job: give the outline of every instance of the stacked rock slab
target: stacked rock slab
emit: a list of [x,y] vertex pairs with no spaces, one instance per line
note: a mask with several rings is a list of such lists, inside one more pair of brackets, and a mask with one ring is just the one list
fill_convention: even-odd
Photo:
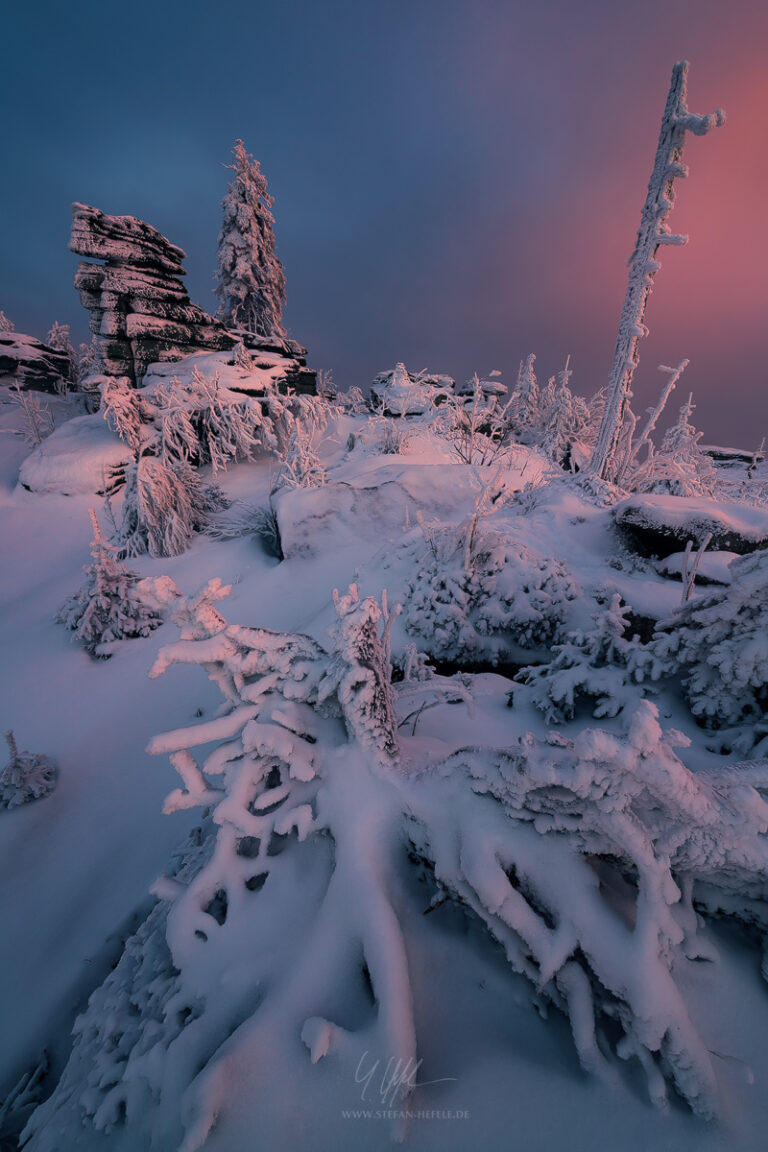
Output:
[[77,254],[103,263],[81,262],[74,279],[83,305],[91,313],[90,328],[96,337],[101,370],[108,375],[128,377],[135,385],[140,382],[150,362],[177,360],[195,351],[233,348],[236,340],[218,321],[191,302],[183,282],[185,253],[150,225],[130,216],[109,216],[94,208],[76,202],[73,206],[73,225],[69,248]]
[[52,348],[31,336],[15,332],[0,332],[0,383],[11,386],[18,385],[22,390],[31,389],[55,392],[65,388],[70,377],[71,365],[66,353]]

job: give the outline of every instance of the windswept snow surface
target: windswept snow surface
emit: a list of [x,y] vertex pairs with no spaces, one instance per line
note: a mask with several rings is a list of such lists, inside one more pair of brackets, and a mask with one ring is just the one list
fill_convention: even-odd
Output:
[[[170,868],[173,851],[200,822],[200,811],[161,812],[178,779],[167,759],[144,751],[152,737],[216,718],[221,696],[196,666],[176,666],[158,680],[147,677],[161,647],[178,641],[178,628],[168,621],[146,638],[118,643],[109,661],[92,661],[53,617],[81,582],[91,533],[87,510],[104,502],[92,493],[39,495],[15,485],[20,452],[16,439],[3,437],[0,499],[1,729],[14,728],[20,747],[47,754],[60,767],[56,791],[39,801],[0,815],[0,1098],[48,1047],[56,1079],[68,1058],[75,1015],[105,979],[129,936],[154,905],[150,885]],[[706,929],[714,960],[687,960],[674,975],[715,1066],[720,1107],[716,1122],[698,1120],[674,1098],[665,1112],[651,1106],[637,1063],[614,1064],[606,1081],[581,1071],[567,1020],[544,1010],[529,981],[511,972],[498,946],[449,901],[427,913],[430,895],[414,872],[401,867],[395,875],[419,1042],[409,1122],[395,1124],[412,1152],[525,1149],[541,1152],[651,1152],[763,1152],[768,1116],[768,998],[757,952],[730,926]],[[198,535],[189,551],[172,559],[135,558],[130,565],[142,577],[169,576],[186,596],[215,576],[232,589],[221,609],[229,623],[306,634],[326,646],[335,615],[331,592],[357,582],[362,597],[388,590],[390,606],[406,598],[413,571],[430,550],[415,513],[428,525],[454,525],[474,507],[483,471],[452,464],[428,433],[415,430],[403,456],[368,451],[369,419],[343,416],[328,429],[322,450],[330,474],[325,488],[281,490],[276,504],[287,556],[279,563],[254,536],[217,541]],[[366,1051],[366,997],[339,989],[327,1012],[348,1024],[353,1041],[335,1061],[333,1027],[319,1017],[292,1031],[283,1026],[297,1014],[301,991],[327,976],[309,941],[331,947],[327,935],[305,929],[318,875],[327,864],[317,840],[294,858],[295,881],[274,897],[287,964],[267,940],[242,936],[219,992],[224,1004],[248,978],[250,955],[271,974],[269,1011],[253,1033],[247,1023],[227,1041],[225,1019],[215,1081],[207,1085],[219,1119],[203,1142],[207,1152],[381,1150],[392,1147],[392,1073]],[[681,587],[618,543],[610,509],[596,506],[565,481],[519,491],[543,480],[544,462],[536,451],[519,448],[510,468],[510,499],[487,526],[564,565],[586,597],[605,586],[620,593],[638,615],[665,618],[679,605]],[[507,708],[508,678],[490,671],[471,678],[474,712],[461,702],[426,710],[406,725],[402,771],[439,760],[451,747],[509,746],[526,731],[544,735],[543,717],[529,706]],[[185,1152],[193,1150],[200,1097],[184,1097],[171,1086],[137,1121],[102,1132],[83,1124],[77,1093],[61,1103],[48,1130],[35,1136],[31,1147],[129,1152],[152,1145],[159,1152],[176,1152],[186,1125]],[[267,459],[233,467],[220,480],[229,497],[266,507],[277,464]],[[386,815],[384,797],[359,828],[354,822],[375,793],[351,791],[337,800],[351,838],[342,851],[360,851]],[[365,920],[359,888],[351,884],[333,896],[342,934],[346,907]],[[683,727],[683,705],[665,694],[660,700],[663,727]],[[688,767],[705,767],[713,761],[702,740],[681,754]],[[589,627],[589,608],[584,598],[572,601],[567,627]],[[392,626],[393,651],[401,653],[408,640],[405,611]]]

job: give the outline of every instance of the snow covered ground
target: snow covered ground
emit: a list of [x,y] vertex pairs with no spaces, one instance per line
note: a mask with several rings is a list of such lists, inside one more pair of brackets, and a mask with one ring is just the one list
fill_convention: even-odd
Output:
[[[106,1131],[83,1121],[76,1078],[34,1134],[29,1148],[172,1152],[202,1146],[213,1152],[387,1148],[395,1132],[412,1151],[495,1149],[752,1152],[764,1149],[768,1106],[768,1003],[758,948],[733,924],[710,921],[699,932],[712,958],[678,958],[673,975],[716,1078],[717,1116],[710,1122],[695,1116],[673,1092],[667,1109],[653,1107],[639,1059],[608,1059],[602,1076],[582,1070],[568,1021],[511,967],[477,916],[446,901],[430,905],[435,889],[426,873],[403,853],[392,866],[391,881],[407,957],[417,1041],[406,1123],[389,1114],[405,1107],[379,1048],[367,989],[338,983],[308,946],[323,940],[312,917],[332,841],[319,836],[297,845],[260,920],[240,925],[217,959],[192,962],[188,980],[209,981],[212,1001],[240,1005],[224,1029],[192,1092],[170,1056],[163,1093]],[[169,619],[145,639],[122,641],[108,661],[92,661],[53,617],[80,582],[91,536],[88,508],[104,509],[92,456],[85,452],[67,474],[80,482],[31,493],[16,482],[31,450],[10,434],[0,438],[0,606],[3,640],[0,658],[0,720],[24,749],[48,753],[60,767],[53,795],[0,815],[0,1099],[47,1049],[52,1067],[44,1091],[51,1092],[69,1057],[73,1020],[120,959],[124,942],[158,905],[149,889],[194,828],[209,823],[199,809],[162,814],[164,799],[179,783],[167,758],[146,753],[152,737],[214,719],[222,699],[196,665],[176,665],[157,680],[147,677],[162,647],[176,643],[180,631]],[[512,667],[538,663],[570,629],[586,629],[606,587],[652,625],[680,605],[681,584],[620,544],[610,511],[559,478],[538,450],[517,445],[505,463],[503,507],[481,522],[490,559],[477,588],[463,588],[473,628],[457,638],[429,606],[439,599],[432,571],[452,571],[451,528],[472,514],[498,467],[458,464],[444,444],[416,421],[396,453],[372,450],[382,428],[368,417],[345,414],[327,426],[317,450],[328,477],[321,487],[282,487],[273,499],[286,558],[280,561],[253,535],[217,541],[198,534],[187,552],[172,558],[137,557],[128,563],[141,577],[167,575],[189,596],[214,576],[233,587],[219,607],[228,624],[307,635],[326,648],[336,616],[332,594],[355,582],[361,594],[405,605],[392,627],[392,654],[401,658],[410,641],[429,651],[430,632],[443,627],[446,662],[498,662],[500,667],[462,680],[474,702],[443,702],[418,714],[401,698],[401,769],[408,778],[459,748],[510,748],[528,731],[543,739],[549,727],[523,691],[509,708]],[[378,782],[338,793],[351,843],[336,851],[359,852],[361,868],[391,794]],[[274,456],[231,466],[219,481],[228,497],[266,508],[278,469]],[[663,727],[683,728],[694,743],[678,752],[687,768],[713,771],[723,758],[711,753],[674,690],[656,697]],[[323,986],[324,1015],[344,1026],[339,1055],[321,1024],[301,1037],[299,1000],[317,980]],[[362,879],[334,896],[338,929],[375,919]],[[517,557],[543,574],[523,598],[505,583]],[[560,618],[558,636],[536,629],[543,597]],[[429,806],[424,786],[404,787],[408,804]],[[619,720],[597,721],[584,712],[579,723],[621,731]],[[13,427],[19,414],[0,406],[0,427]],[[250,988],[247,1012],[239,1003],[240,988]],[[339,743],[338,762],[354,755]],[[263,966],[263,988],[250,987]],[[617,917],[626,894],[616,890]]]

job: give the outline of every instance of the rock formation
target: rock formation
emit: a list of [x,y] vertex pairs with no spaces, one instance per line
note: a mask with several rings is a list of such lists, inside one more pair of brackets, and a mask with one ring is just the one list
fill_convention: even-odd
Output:
[[112,376],[126,376],[135,384],[140,383],[150,363],[176,361],[194,352],[232,349],[239,340],[256,353],[276,353],[286,358],[285,384],[300,392],[315,392],[316,372],[306,368],[305,349],[292,340],[267,340],[240,331],[229,332],[219,321],[191,302],[182,280],[186,254],[150,225],[131,216],[109,216],[95,208],[74,203],[70,250],[90,259],[80,263],[74,280],[83,305],[91,313],[90,326],[98,341],[99,371]]
[[164,238],[157,229],[133,217],[108,216],[97,209],[77,203],[73,205],[73,224],[69,250],[102,263],[81,262],[74,279],[83,305],[91,313],[90,328],[97,338],[100,367],[108,375],[127,376],[134,384],[140,381],[151,361],[176,360],[198,349],[215,350],[231,348],[236,341],[223,326],[191,302],[182,281],[184,252]]
[[52,348],[31,336],[13,331],[2,331],[0,335],[0,382],[12,386],[17,384],[23,390],[31,388],[55,393],[65,387],[70,375],[70,361],[66,353]]

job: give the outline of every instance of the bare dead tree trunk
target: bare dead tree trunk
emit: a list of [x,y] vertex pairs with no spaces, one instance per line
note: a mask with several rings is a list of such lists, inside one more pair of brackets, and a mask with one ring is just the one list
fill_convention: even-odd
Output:
[[687,167],[681,162],[686,130],[701,136],[725,122],[725,113],[720,109],[710,115],[697,115],[688,112],[686,101],[688,62],[684,61],[674,65],[654,164],[635,245],[629,264],[628,284],[620,322],[616,348],[608,386],[605,408],[590,467],[592,474],[609,481],[615,481],[618,467],[617,450],[630,401],[632,377],[639,359],[638,340],[647,333],[643,318],[655,275],[660,266],[655,256],[661,245],[685,245],[689,237],[671,233],[667,220],[675,200],[674,179],[688,175]]

